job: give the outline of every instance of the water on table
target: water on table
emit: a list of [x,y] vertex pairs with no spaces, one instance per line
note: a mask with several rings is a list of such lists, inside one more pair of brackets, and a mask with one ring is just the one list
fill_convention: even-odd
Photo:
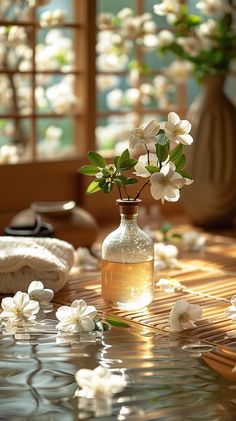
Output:
[[[55,322],[45,322],[41,332],[32,332],[28,334],[6,335],[2,333],[0,341],[0,365],[1,369],[0,396],[0,420],[13,420],[68,421],[82,419],[118,420],[193,421],[224,421],[235,420],[235,410],[236,386],[222,378],[208,368],[201,360],[199,352],[190,352],[189,343],[173,335],[157,334],[153,330],[140,327],[134,328],[115,327],[102,334],[83,334],[79,337],[65,338],[55,335]],[[128,381],[127,387],[113,399],[112,414],[98,418],[91,412],[85,412],[78,408],[78,398],[73,396],[77,387],[74,378],[75,372],[80,368],[95,368],[99,363],[124,375]]]

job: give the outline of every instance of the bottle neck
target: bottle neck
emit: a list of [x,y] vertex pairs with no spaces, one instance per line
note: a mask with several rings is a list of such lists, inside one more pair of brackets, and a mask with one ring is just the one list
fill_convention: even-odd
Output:
[[121,213],[121,221],[120,225],[122,226],[127,225],[132,226],[130,225],[135,226],[137,225],[137,220],[138,214],[134,214],[130,215],[124,214]]

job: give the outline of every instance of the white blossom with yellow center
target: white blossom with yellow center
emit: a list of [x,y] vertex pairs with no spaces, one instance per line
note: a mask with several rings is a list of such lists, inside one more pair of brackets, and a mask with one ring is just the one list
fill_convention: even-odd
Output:
[[156,143],[156,136],[158,133],[160,129],[160,124],[154,120],[152,120],[146,127],[142,128],[137,128],[131,131],[131,133],[129,139],[129,146],[132,150],[133,149],[138,146],[143,145],[151,144],[152,143]]
[[19,291],[12,297],[7,297],[3,298],[1,304],[3,311],[0,316],[1,319],[5,320],[9,320],[13,322],[17,322],[32,321],[36,318],[35,314],[39,312],[39,304],[36,300],[31,300],[28,294],[20,291]]
[[170,331],[174,332],[178,332],[182,331],[186,329],[192,328],[196,326],[195,323],[201,316],[202,314],[202,310],[200,306],[198,305],[193,304],[189,304],[187,300],[182,299],[178,300],[177,300],[170,313],[169,319],[169,323]]
[[181,143],[185,145],[189,145],[192,144],[193,140],[192,136],[189,133],[191,129],[191,123],[187,120],[181,120],[177,113],[171,111],[168,115],[168,121],[165,123],[164,128],[166,135],[170,141],[177,143]]

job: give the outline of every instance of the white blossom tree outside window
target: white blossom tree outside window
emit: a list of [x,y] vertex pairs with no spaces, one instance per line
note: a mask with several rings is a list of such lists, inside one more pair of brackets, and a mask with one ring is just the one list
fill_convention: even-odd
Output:
[[79,23],[75,21],[76,11],[76,1],[70,0],[2,0],[0,4],[0,163],[12,163],[72,157],[75,153],[74,128],[77,122],[81,108],[81,99],[78,93],[77,80],[79,73],[78,65],[79,59],[75,47],[80,27]]
[[[211,47],[213,56],[214,42],[220,47],[220,43],[212,34],[216,26],[221,27],[219,12],[228,13],[231,2],[226,0],[213,1],[175,0],[137,0],[121,1],[97,0],[98,7],[97,26],[98,30],[96,50],[97,56],[97,121],[96,136],[97,148],[104,151],[115,150],[115,154],[119,154],[124,147],[128,132],[134,127],[144,126],[151,119],[165,120],[169,111],[174,110],[182,117],[186,114],[187,108],[201,89],[195,79],[200,79],[200,73],[194,72],[194,61],[189,60],[188,54],[194,58],[206,48],[208,55]],[[177,28],[174,24],[179,18],[178,12],[182,11],[183,23],[186,24],[185,9],[189,14],[187,31],[182,38],[177,33],[181,25]],[[232,95],[232,79],[228,78],[229,86],[228,93]],[[176,53],[176,48],[183,50],[183,55]],[[230,30],[228,25],[227,30],[230,37]]]

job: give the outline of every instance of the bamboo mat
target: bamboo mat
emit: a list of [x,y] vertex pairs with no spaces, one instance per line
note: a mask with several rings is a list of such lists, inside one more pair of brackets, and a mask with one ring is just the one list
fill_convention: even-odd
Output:
[[204,251],[184,253],[180,254],[180,267],[174,270],[161,271],[156,278],[156,283],[162,276],[178,280],[184,286],[185,290],[169,294],[162,291],[155,285],[155,299],[149,307],[138,311],[126,312],[113,309],[105,304],[101,297],[100,272],[87,272],[71,274],[69,282],[60,292],[55,295],[55,303],[62,305],[70,303],[75,299],[83,299],[89,304],[93,304],[101,313],[112,315],[133,323],[137,323],[157,330],[168,331],[168,319],[170,311],[177,299],[186,298],[190,303],[201,305],[203,312],[202,318],[197,323],[197,328],[180,333],[181,335],[193,340],[197,343],[203,341],[214,345],[214,350],[203,357],[205,361],[214,369],[230,379],[236,380],[236,372],[231,372],[236,364],[236,324],[226,317],[225,310],[230,304],[230,299],[236,292],[236,240],[221,236],[207,235],[207,242]]

